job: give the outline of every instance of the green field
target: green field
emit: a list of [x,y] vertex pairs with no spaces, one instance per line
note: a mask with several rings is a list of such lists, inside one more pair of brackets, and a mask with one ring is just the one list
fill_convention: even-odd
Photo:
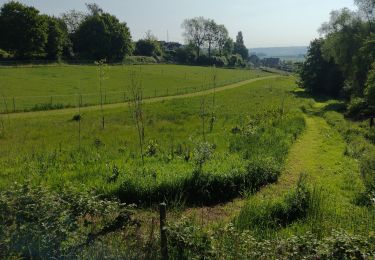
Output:
[[[363,203],[366,183],[360,175],[366,157],[374,149],[369,140],[372,131],[364,125],[348,123],[341,114],[332,111],[341,104],[335,101],[317,102],[297,86],[293,76],[287,76],[238,70],[216,70],[228,78],[249,73],[255,80],[219,87],[214,90],[146,100],[141,104],[144,127],[143,160],[131,102],[104,106],[102,111],[100,106],[22,113],[0,114],[0,208],[9,213],[1,215],[9,223],[19,223],[15,219],[20,215],[25,227],[20,231],[12,224],[0,228],[0,232],[11,241],[0,245],[4,252],[23,251],[27,256],[28,248],[19,249],[17,245],[29,237],[23,230],[33,230],[34,246],[44,248],[49,256],[52,245],[49,241],[67,255],[82,258],[138,258],[151,259],[158,258],[159,237],[153,233],[157,213],[154,209],[162,200],[168,204],[168,235],[171,258],[198,258],[205,254],[207,259],[268,259],[276,256],[287,259],[297,255],[323,256],[341,247],[346,256],[352,254],[352,248],[356,246],[360,252],[373,252],[375,214],[373,207]],[[172,68],[165,75],[196,71],[196,84],[212,69],[195,67],[163,66],[142,66],[156,73],[156,68]],[[106,233],[107,226],[116,223],[118,215],[123,216],[124,207],[137,225],[127,219],[126,225]],[[75,67],[5,68],[11,72],[31,70],[41,71],[73,69]],[[38,89],[36,83],[44,77],[33,74],[34,89],[30,94],[50,93],[44,88]],[[78,241],[90,238],[97,229],[104,234],[83,246]],[[26,216],[35,220],[24,223],[23,206],[32,205]],[[149,70],[149,88],[144,91],[152,93],[152,80],[155,76]],[[109,71],[121,73],[122,67],[111,67]],[[95,73],[96,68],[87,66],[81,69]],[[173,78],[160,78],[160,88],[165,87],[161,83]],[[62,89],[66,79],[58,77]],[[105,128],[101,127],[103,115],[105,119]],[[137,204],[137,209],[127,206],[133,203]],[[46,233],[57,237],[46,239]],[[115,79],[114,73],[108,80]],[[188,81],[178,81],[182,85]]]
[[[99,66],[91,65],[58,65],[52,66],[8,67],[0,67],[0,93],[1,97],[0,112],[7,112],[30,110],[38,110],[67,107],[76,107],[80,101],[82,106],[100,104],[101,100],[99,80]],[[216,75],[216,86],[222,86],[231,83],[267,75],[267,73],[255,70],[233,69],[215,69],[208,67],[198,67],[175,65],[118,65],[103,67],[104,75],[102,79],[102,103],[118,103],[128,99],[130,94],[131,73],[136,73],[141,79],[144,98],[175,95],[185,93],[190,93],[212,88],[214,84],[212,76]]]

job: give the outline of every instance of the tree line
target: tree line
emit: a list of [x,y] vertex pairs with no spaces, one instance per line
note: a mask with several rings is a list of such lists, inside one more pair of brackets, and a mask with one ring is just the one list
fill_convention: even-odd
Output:
[[306,59],[300,71],[301,86],[315,94],[332,96],[345,98],[348,103],[348,114],[357,117],[375,117],[375,1],[371,0],[355,0],[355,4],[358,8],[357,12],[345,8],[331,12],[330,20],[322,25],[320,29],[321,38],[313,40],[310,45]]
[[17,59],[38,59],[57,60],[61,59],[92,60],[122,61],[124,57],[133,55],[154,57],[157,61],[161,60],[189,64],[213,65],[222,66],[245,66],[248,56],[248,50],[244,43],[242,32],[239,32],[235,42],[231,39],[225,26],[217,24],[214,20],[200,17],[185,20],[182,25],[184,32],[183,34],[187,44],[183,45],[176,43],[172,44],[159,41],[148,31],[145,37],[137,42],[133,42],[130,31],[126,23],[120,21],[115,16],[105,12],[97,4],[86,4],[87,12],[72,10],[64,13],[58,17],[42,14],[35,8],[15,1],[11,1],[4,4],[0,10],[0,58]]

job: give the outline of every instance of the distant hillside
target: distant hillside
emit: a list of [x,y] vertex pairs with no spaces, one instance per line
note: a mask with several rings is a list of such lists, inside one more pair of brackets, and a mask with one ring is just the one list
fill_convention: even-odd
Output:
[[281,57],[279,58],[285,57],[289,57],[287,58],[294,57],[298,57],[302,58],[306,55],[308,46],[297,46],[295,47],[279,47],[259,48],[255,48],[249,49],[249,53],[254,53],[258,56],[262,58],[267,57]]

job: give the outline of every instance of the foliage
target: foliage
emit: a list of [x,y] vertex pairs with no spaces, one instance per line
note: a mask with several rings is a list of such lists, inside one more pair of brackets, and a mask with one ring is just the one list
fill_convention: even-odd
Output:
[[200,55],[200,51],[206,40],[206,22],[205,18],[201,17],[195,17],[197,18],[187,19],[183,22],[182,26],[185,30],[184,35],[186,39],[186,41],[194,46],[197,53],[197,57],[201,56]]
[[123,61],[124,64],[140,65],[141,64],[153,64],[157,63],[156,59],[154,57],[142,56],[126,56]]
[[38,10],[32,7],[28,7],[18,2],[11,1],[11,2],[6,3],[1,7],[0,14],[0,31],[1,37],[0,44],[0,48],[13,53],[18,57],[22,58],[31,56],[34,54],[38,54],[42,52],[47,41],[47,37],[46,26],[43,19]]
[[232,54],[234,55],[230,55],[228,59],[228,65],[232,67],[243,66],[245,65],[243,60],[241,56],[242,55],[236,54]]
[[121,23],[115,16],[102,12],[96,12],[86,17],[74,34],[73,39],[75,49],[80,56],[87,59],[92,59],[96,60],[105,59],[109,61],[117,61],[121,60],[132,52],[132,48],[131,37],[129,29],[125,23]]
[[198,226],[190,222],[186,218],[181,221],[169,224],[167,231],[168,239],[169,258],[174,259],[210,259],[214,257],[214,251],[212,247],[212,238]]
[[197,172],[200,173],[201,173],[203,165],[203,164],[211,158],[213,153],[213,145],[206,142],[201,142],[203,143],[198,143],[194,150],[194,162],[197,168]]
[[235,41],[234,46],[233,53],[235,54],[239,54],[242,58],[246,62],[249,56],[249,53],[247,48],[244,43],[242,31],[238,32],[238,33],[236,37],[236,43]]
[[342,75],[340,71],[333,61],[326,61],[323,56],[321,48],[324,43],[324,39],[318,39],[313,41],[312,41],[308,50],[306,61],[304,62],[300,72],[300,77],[301,79],[300,86],[304,88],[313,94],[338,96],[340,92],[343,87],[343,79]]
[[0,50],[0,59],[2,59],[10,57],[10,54],[7,52],[1,49]]
[[45,51],[47,54],[47,58],[50,59],[54,60],[58,60],[60,59],[67,44],[69,44],[68,33],[67,29],[62,21],[56,18],[52,17],[45,17],[46,21],[48,29],[47,28],[48,33],[47,42],[46,41]]
[[[195,17],[197,18],[187,19],[183,22],[182,26],[184,30],[184,34],[186,41],[190,46],[190,47],[177,50],[179,56],[177,60],[181,62],[188,63],[188,62],[193,63],[195,62],[194,56],[196,53],[196,60],[198,64],[205,65],[209,65],[216,64],[217,58],[212,60],[213,53],[216,52],[219,57],[223,56],[227,57],[233,53],[234,46],[233,41],[229,36],[228,31],[224,25],[218,25],[213,19],[206,19],[203,17]],[[241,31],[238,40],[234,54],[238,53],[246,61],[248,56],[248,51],[244,45]],[[202,54],[201,48],[206,47],[208,51],[207,57],[201,57],[203,53]],[[224,66],[225,62],[219,61],[220,66]],[[194,49],[195,53],[191,53],[191,47]]]
[[65,189],[58,192],[52,192],[44,187],[27,184],[20,185],[16,183],[9,189],[0,193],[0,256],[5,258],[10,257],[33,258],[52,258],[71,257],[75,255],[81,246],[84,246],[100,234],[104,235],[109,231],[130,224],[130,212],[122,205],[115,202],[103,201],[89,194],[81,194],[75,191],[65,190]]
[[211,59],[211,63],[217,67],[226,67],[228,65],[228,61],[226,57],[224,56],[213,56]]
[[371,107],[374,113],[375,113],[375,62],[372,66],[372,68],[369,72],[367,79],[365,91],[364,93],[367,104]]
[[367,108],[367,104],[365,100],[363,98],[357,97],[356,98],[352,98],[347,107],[347,112],[348,116],[353,117],[357,117],[361,115],[363,111]]
[[168,229],[168,238],[174,242],[169,244],[169,250],[173,258],[184,259],[291,259],[365,259],[374,257],[374,250],[375,238],[373,234],[363,235],[356,235],[340,230],[334,230],[327,236],[320,238],[315,235],[308,233],[301,235],[292,235],[288,237],[274,238],[266,240],[256,239],[250,232],[237,230],[231,225],[217,228],[212,232],[206,232],[190,221],[183,220],[176,223],[171,224]]
[[135,45],[135,49],[134,54],[136,55],[143,56],[147,56],[151,57],[160,56],[162,55],[162,52],[160,44],[158,41],[151,39],[142,39],[138,41],[137,41]]

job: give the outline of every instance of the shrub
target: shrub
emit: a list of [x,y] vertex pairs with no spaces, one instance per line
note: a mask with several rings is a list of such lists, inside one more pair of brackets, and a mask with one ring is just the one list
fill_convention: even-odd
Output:
[[154,57],[142,56],[126,56],[124,60],[123,61],[124,64],[132,64],[136,65],[143,64],[153,64],[157,63],[156,59]]
[[10,54],[4,50],[0,49],[0,59],[5,59],[10,57]]
[[239,54],[235,54],[231,55],[228,59],[229,66],[234,67],[240,67],[245,66],[245,63],[242,58]]
[[56,103],[58,104],[44,103],[42,104],[37,104],[33,106],[30,110],[31,111],[37,111],[52,110],[56,110],[65,108],[68,107],[63,105],[63,104]]
[[365,110],[367,106],[367,105],[366,101],[362,98],[353,98],[348,105],[347,110],[347,112],[348,116],[352,117],[356,117],[360,116],[364,109]]
[[212,240],[210,236],[205,232],[201,228],[185,219],[183,220],[169,225],[167,231],[168,239],[169,257],[172,259],[212,259],[214,256],[214,252],[211,244]]
[[298,236],[293,235],[287,238],[275,238],[264,240],[260,240],[256,238],[248,231],[240,231],[236,229],[230,224],[224,227],[217,228],[211,233],[206,232],[192,223],[184,220],[168,226],[168,238],[172,241],[168,245],[171,258],[176,259],[372,259],[375,255],[375,237],[373,233],[366,235],[354,235],[341,230],[334,230],[326,237],[320,238],[310,233]]
[[4,257],[17,256],[23,258],[51,258],[72,257],[82,245],[84,246],[100,234],[105,234],[130,223],[130,212],[120,204],[113,202],[100,200],[92,195],[63,190],[57,193],[53,192],[41,186],[36,186],[16,184],[8,190],[0,192],[0,258]]
[[213,145],[208,143],[209,142],[201,142],[203,143],[198,143],[194,150],[194,162],[197,168],[196,170],[200,173],[201,173],[203,164],[210,159],[213,153]]
[[224,67],[228,65],[228,61],[226,57],[224,56],[213,56],[211,59],[211,63],[217,67]]
[[149,157],[152,157],[156,155],[158,150],[158,145],[156,141],[154,140],[150,140],[147,145],[145,149],[145,155]]

